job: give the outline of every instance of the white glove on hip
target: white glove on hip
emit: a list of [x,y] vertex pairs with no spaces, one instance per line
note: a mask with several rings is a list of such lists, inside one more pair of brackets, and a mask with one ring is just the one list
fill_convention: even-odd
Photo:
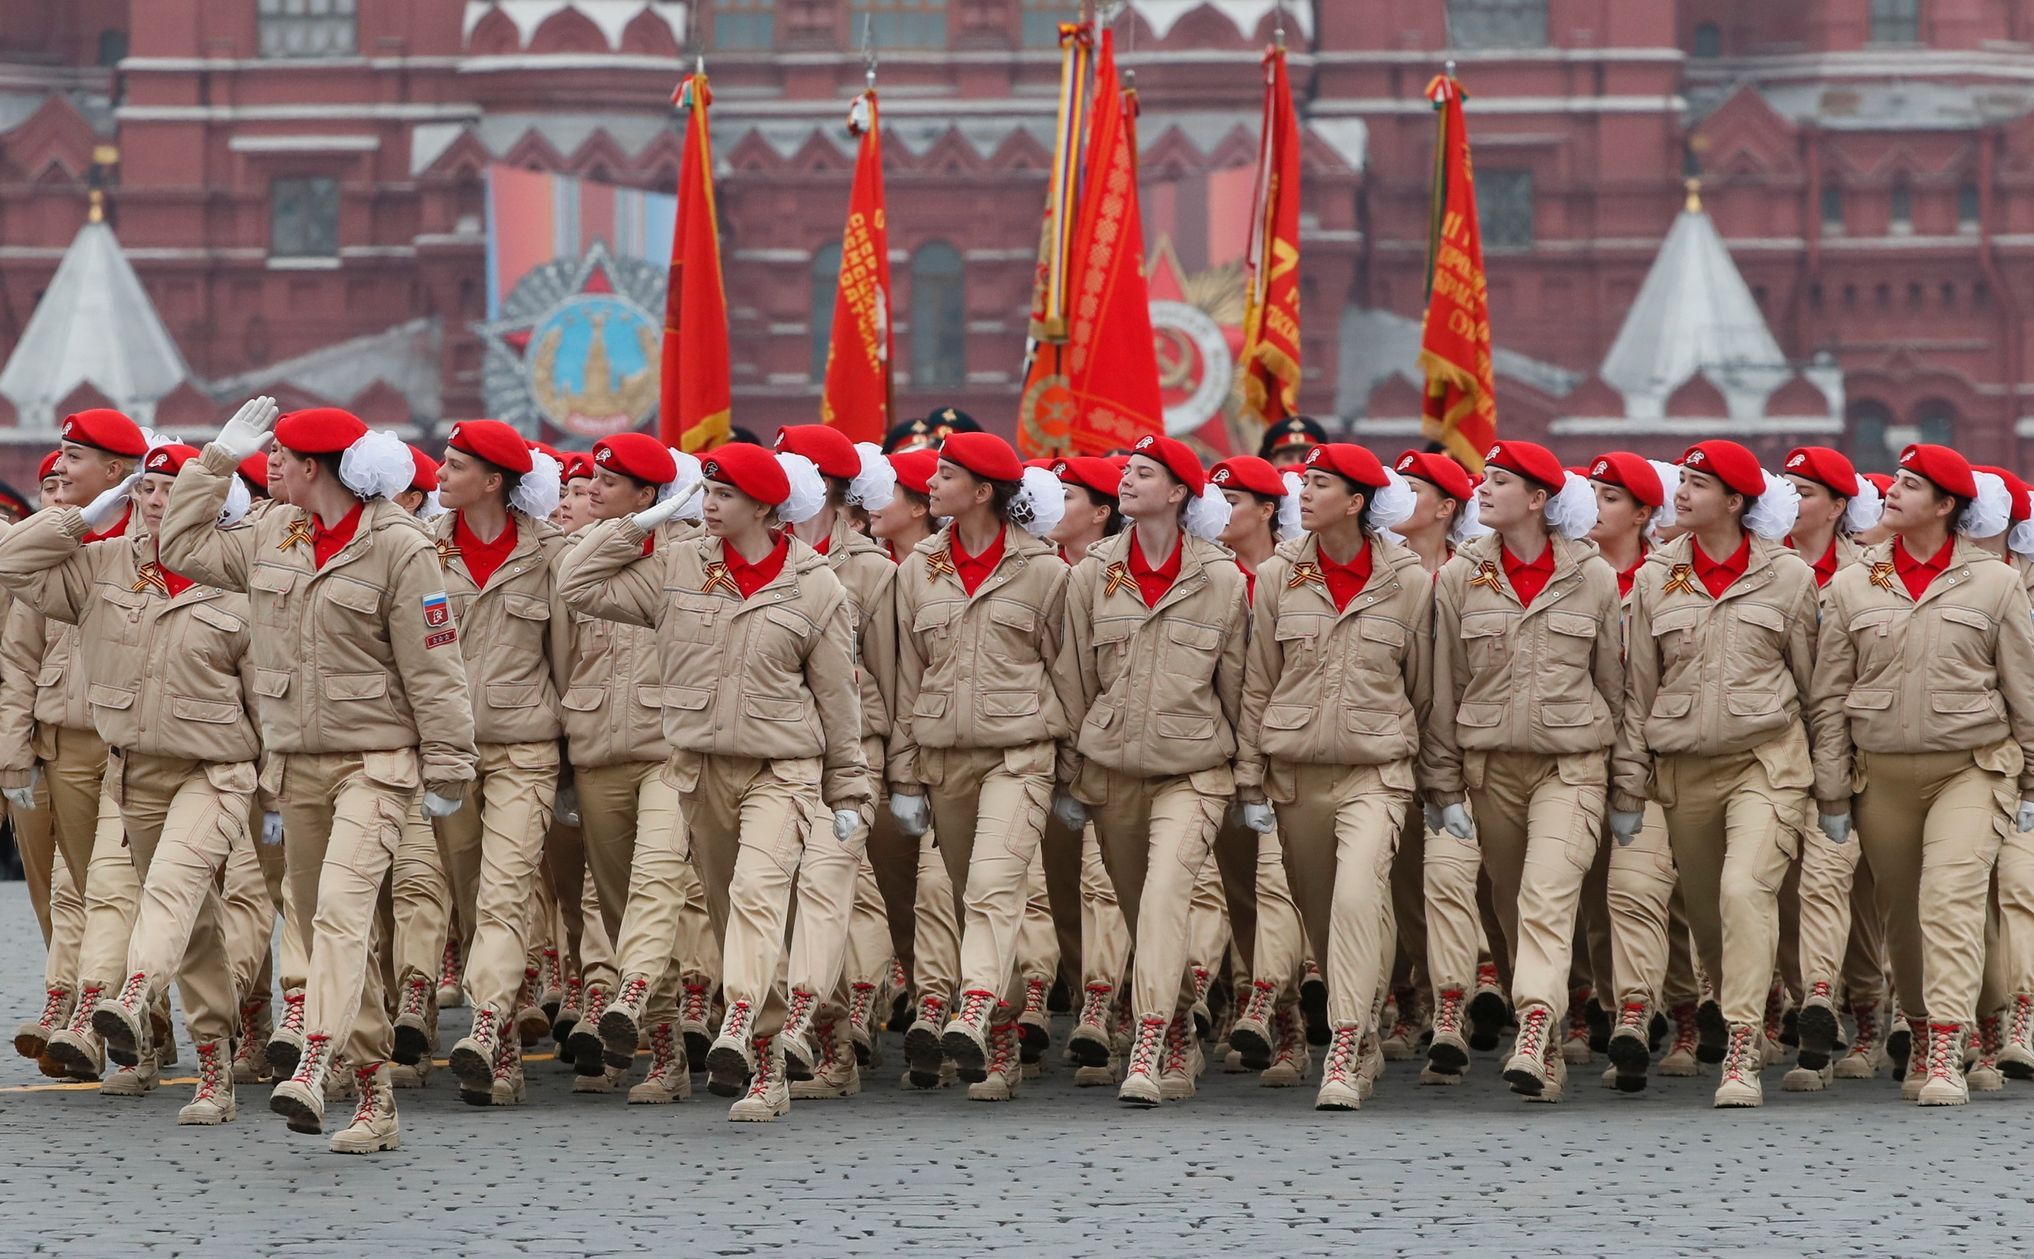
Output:
[[35,791],[41,780],[41,772],[39,766],[31,766],[29,781],[24,787],[6,789],[0,793],[8,803],[18,808],[33,808],[35,803]]
[[1845,843],[1849,837],[1852,827],[1852,817],[1849,812],[1837,814],[1818,814],[1819,827],[1830,841],[1837,844]]
[[688,497],[673,496],[633,515],[630,520],[632,524],[646,534],[654,532],[658,526],[676,516]]
[[1634,839],[1643,819],[1642,811],[1624,811],[1612,810],[1609,814],[1609,825],[1617,844],[1621,847],[1628,846]]
[[282,815],[275,811],[264,812],[260,841],[263,845],[273,846],[283,841],[283,822]]
[[1465,805],[1458,803],[1445,806],[1441,809],[1442,829],[1459,840],[1469,840],[1473,834],[1473,825]]
[[463,798],[442,796],[432,791],[425,791],[421,807],[428,818],[447,818],[460,810],[464,804]]
[[274,441],[273,428],[280,409],[272,397],[257,397],[244,404],[213,440],[237,462],[263,450]]
[[128,506],[134,486],[139,482],[142,474],[138,472],[130,475],[116,486],[102,493],[79,512],[91,532],[99,532],[118,521]]
[[2024,834],[2034,829],[2034,800],[2022,799],[2019,804],[2015,820],[2016,832]]
[[924,796],[892,793],[889,802],[889,808],[901,831],[908,837],[917,838],[923,836],[930,828],[929,804]]
[[851,809],[835,809],[833,813],[833,832],[838,841],[845,843],[851,839],[861,824],[861,817],[859,811]]
[[1241,821],[1245,827],[1259,834],[1272,834],[1276,827],[1275,812],[1267,802],[1241,805]]
[[1069,829],[1078,832],[1084,828],[1088,819],[1088,812],[1086,806],[1069,795],[1062,793],[1055,796],[1052,806],[1052,812],[1056,819]]

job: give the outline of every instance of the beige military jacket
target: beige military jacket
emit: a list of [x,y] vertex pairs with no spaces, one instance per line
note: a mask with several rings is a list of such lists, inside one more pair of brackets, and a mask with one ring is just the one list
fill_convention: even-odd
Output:
[[1590,542],[1553,536],[1554,572],[1529,608],[1521,604],[1503,569],[1500,538],[1494,533],[1466,542],[1440,571],[1435,582],[1434,714],[1419,779],[1437,805],[1460,802],[1472,754],[1511,749],[1573,759],[1574,772],[1602,782],[1623,701],[1624,680],[1619,637],[1621,607],[1616,575]]
[[1073,571],[1067,594],[1063,647],[1054,667],[1057,688],[1079,733],[1061,771],[1073,794],[1088,803],[1102,803],[1097,788],[1083,783],[1087,762],[1128,776],[1154,778],[1205,774],[1199,789],[1218,795],[1232,794],[1250,616],[1244,575],[1226,550],[1215,543],[1184,534],[1178,578],[1155,606],[1147,608],[1127,565],[1134,527],[1096,544]]
[[598,523],[577,536],[562,565],[560,589],[567,605],[580,612],[656,629],[664,705],[664,725],[681,791],[697,773],[696,754],[774,760],[824,760],[819,786],[830,809],[861,808],[875,796],[861,745],[859,695],[853,666],[853,602],[822,556],[793,537],[780,575],[743,600],[722,571],[722,540],[706,536],[643,554],[644,532],[627,519]]
[[[593,768],[637,762],[666,762],[671,752],[664,735],[663,687],[655,630],[568,609],[565,618],[570,641],[568,679],[561,700],[561,714],[568,743],[569,761],[576,768]],[[659,527],[654,547],[660,550],[701,535],[700,525],[673,521]],[[579,537],[567,538],[567,553]]]
[[218,763],[252,763],[260,752],[254,716],[247,597],[209,586],[192,585],[173,598],[162,581],[153,539],[140,534],[82,546],[86,525],[76,508],[42,512],[0,538],[0,582],[51,620],[77,626],[90,680],[87,695],[93,726],[107,745],[124,751]]
[[[856,658],[864,739],[886,739],[892,728],[890,697],[895,685],[896,657],[896,618],[892,600],[897,567],[880,544],[851,527],[845,514],[837,514],[824,557],[853,600],[856,617]],[[872,772],[881,773],[880,766],[871,766]]]
[[1318,538],[1311,535],[1282,544],[1259,572],[1251,619],[1236,763],[1238,794],[1288,802],[1293,799],[1287,765],[1384,765],[1387,785],[1413,790],[1413,763],[1432,710],[1432,580],[1412,550],[1378,535],[1365,540],[1371,554],[1371,575],[1363,589],[1339,612],[1319,573]]
[[1949,567],[1915,600],[1892,566],[1892,540],[1869,549],[1858,563],[1839,571],[1828,586],[1809,708],[1838,732],[1815,752],[1815,795],[1826,811],[1847,811],[1856,788],[1852,752],[1896,754],[1972,750],[1985,767],[2017,777],[2023,798],[2034,795],[2034,611],[2020,573],[1983,547],[1959,537]]
[[1006,523],[1002,559],[970,597],[953,568],[950,525],[918,544],[897,568],[893,587],[896,657],[888,778],[895,789],[917,794],[927,782],[920,755],[921,749],[1016,748],[1070,738],[1073,730],[1053,678],[1053,664],[1061,650],[1061,623],[1070,571],[1052,545]]
[[475,739],[479,744],[510,744],[554,741],[562,734],[559,697],[569,684],[571,647],[567,611],[558,596],[553,572],[567,545],[563,534],[553,525],[512,510],[516,533],[514,547],[482,588],[476,587],[453,539],[458,513],[450,511],[423,526],[434,541],[444,589],[449,597],[473,708]]
[[366,753],[418,749],[425,788],[456,797],[474,777],[476,760],[473,709],[445,584],[432,543],[416,519],[386,498],[365,502],[354,537],[320,570],[314,564],[309,513],[299,509],[269,511],[252,523],[223,528],[216,525],[235,463],[216,443],[180,470],[162,527],[159,550],[164,564],[194,580],[248,594],[254,629],[251,654],[263,746],[274,754]]

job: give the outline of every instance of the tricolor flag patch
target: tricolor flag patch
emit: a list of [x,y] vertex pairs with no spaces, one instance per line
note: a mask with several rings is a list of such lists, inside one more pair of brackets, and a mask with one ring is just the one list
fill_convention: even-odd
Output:
[[425,646],[429,649],[451,644],[457,642],[457,633],[447,595],[441,591],[423,596],[422,607],[426,629]]

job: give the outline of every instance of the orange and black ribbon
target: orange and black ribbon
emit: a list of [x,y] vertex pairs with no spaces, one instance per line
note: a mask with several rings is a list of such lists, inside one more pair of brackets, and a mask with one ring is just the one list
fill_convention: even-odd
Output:
[[1493,561],[1484,561],[1476,575],[1470,579],[1469,585],[1485,587],[1496,593],[1501,593],[1503,589],[1498,564]]
[[159,563],[155,561],[145,561],[137,571],[137,578],[130,588],[132,592],[140,593],[152,589],[165,597],[169,596],[169,587]]
[[1693,595],[1696,591],[1691,566],[1686,564],[1675,564],[1663,588],[1663,593],[1669,594],[1678,593]]
[[461,549],[448,538],[442,538],[437,540],[435,544],[438,559],[441,565],[441,569],[449,570],[453,560],[461,555]]
[[1895,566],[1890,562],[1883,561],[1872,564],[1869,579],[1872,585],[1879,588],[1891,592],[1894,588]]
[[276,548],[280,551],[288,551],[300,544],[314,545],[315,541],[314,529],[308,514],[299,514],[289,522],[284,536]]
[[1111,596],[1125,587],[1136,589],[1136,579],[1129,573],[1125,564],[1119,561],[1111,564],[1106,570],[1104,596]]
[[927,566],[929,575],[935,577],[942,575],[957,576],[950,550],[939,550],[929,553]]
[[706,578],[700,590],[704,593],[711,593],[717,590],[722,591],[739,599],[741,595],[740,587],[732,576],[728,566],[724,561],[712,561],[706,564]]
[[1285,589],[1292,590],[1310,584],[1326,589],[1324,575],[1317,564],[1303,561],[1295,564]]

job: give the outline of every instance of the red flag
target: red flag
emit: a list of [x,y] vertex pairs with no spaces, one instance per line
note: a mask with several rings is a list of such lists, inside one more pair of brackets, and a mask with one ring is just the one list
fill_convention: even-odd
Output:
[[708,113],[711,96],[705,74],[687,75],[673,101],[686,113],[687,131],[677,189],[678,203],[670,269],[661,367],[660,438],[667,444],[691,453],[726,441],[730,433],[730,380],[728,320],[722,274],[713,185]]
[[1288,78],[1285,49],[1276,46],[1265,53],[1266,91],[1250,251],[1246,260],[1248,282],[1244,348],[1240,357],[1245,407],[1266,427],[1298,413],[1301,356],[1298,265],[1300,253],[1300,146],[1298,121]]
[[1458,80],[1441,75],[1426,90],[1439,116],[1428,267],[1428,305],[1424,317],[1419,364],[1427,379],[1423,409],[1423,433],[1475,471],[1483,467],[1483,455],[1497,436],[1492,340],[1485,275],[1463,103],[1465,97]]
[[854,441],[882,442],[892,417],[891,329],[890,310],[891,282],[876,93],[871,88],[859,98],[849,118],[849,129],[861,142],[845,229],[821,406],[822,422],[840,429]]
[[1120,89],[1114,62],[1112,32],[1101,33],[1087,178],[1075,244],[1067,361],[1069,385],[1075,409],[1070,442],[1076,454],[1099,454],[1132,444],[1141,435],[1164,431],[1163,409],[1145,270],[1138,194],[1135,93]]

